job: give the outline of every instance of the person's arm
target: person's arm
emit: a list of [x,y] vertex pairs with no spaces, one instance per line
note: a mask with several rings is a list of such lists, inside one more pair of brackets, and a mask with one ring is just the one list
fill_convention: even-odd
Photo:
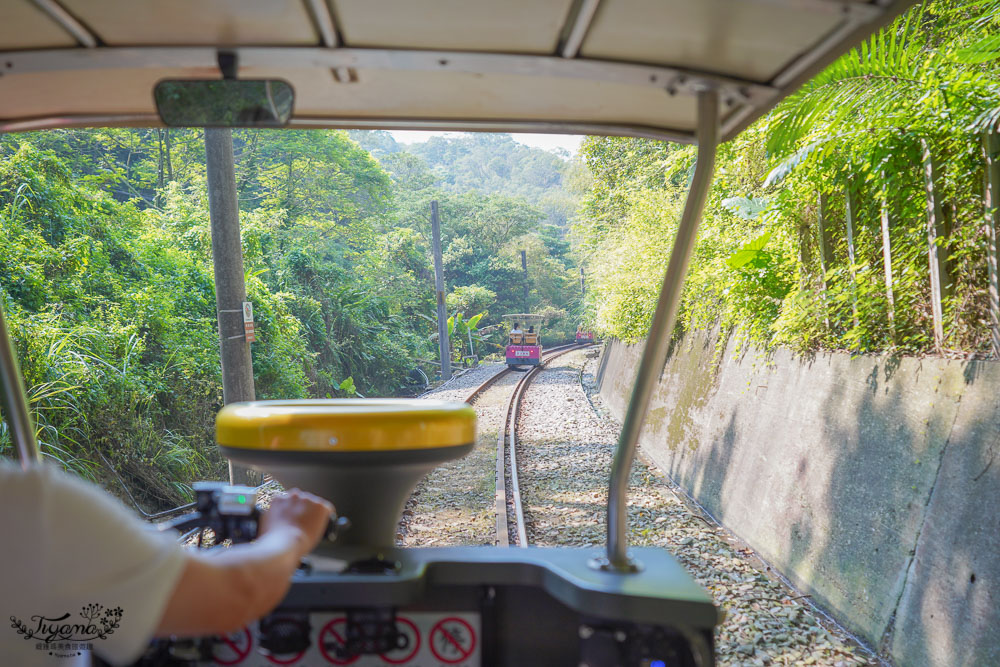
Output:
[[311,551],[324,534],[333,508],[327,501],[304,492],[293,490],[284,495],[273,497],[270,509],[262,516],[261,536],[255,542],[205,554],[194,552],[189,554],[182,573],[156,629],[156,636],[189,636],[222,634],[237,630],[270,612],[284,597],[290,586],[290,580],[302,557]]

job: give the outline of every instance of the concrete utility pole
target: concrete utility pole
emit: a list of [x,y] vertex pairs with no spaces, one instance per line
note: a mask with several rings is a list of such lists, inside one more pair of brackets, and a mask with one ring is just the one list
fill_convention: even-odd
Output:
[[523,273],[524,289],[524,304],[525,312],[528,312],[529,308],[529,291],[528,276],[526,256],[526,251],[521,249],[520,253]]
[[[246,299],[234,164],[231,129],[225,128],[205,128],[207,181],[210,213],[212,246],[223,384],[224,403],[255,400],[255,393],[250,345],[245,339],[241,305]],[[230,484],[259,484],[258,476],[254,471],[229,463]]]
[[432,200],[431,205],[432,239],[435,271],[435,282],[437,309],[441,376],[442,382],[451,378],[450,355],[450,348],[447,327],[447,314],[445,304],[444,284],[442,260],[440,225],[437,200]]

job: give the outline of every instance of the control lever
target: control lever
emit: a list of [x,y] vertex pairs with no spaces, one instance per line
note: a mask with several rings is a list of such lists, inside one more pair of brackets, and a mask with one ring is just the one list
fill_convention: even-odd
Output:
[[[159,525],[160,530],[175,530],[182,533],[195,529],[212,529],[217,543],[230,539],[234,544],[253,541],[258,535],[261,512],[257,507],[258,489],[254,487],[230,485],[223,482],[200,481],[192,484],[196,495],[195,511]],[[351,522],[347,517],[332,515],[324,535],[326,540],[335,541],[339,535],[351,527]]]

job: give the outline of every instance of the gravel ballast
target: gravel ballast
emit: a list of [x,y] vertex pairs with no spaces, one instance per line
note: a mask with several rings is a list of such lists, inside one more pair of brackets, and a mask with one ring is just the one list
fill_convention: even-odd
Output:
[[[500,379],[475,401],[478,419],[477,445],[468,456],[435,469],[418,486],[405,507],[397,538],[397,544],[406,547],[427,546],[493,545],[495,529],[495,468],[498,431],[507,399],[522,374],[512,373]],[[422,395],[422,398],[463,401],[481,383],[506,368],[502,364],[483,364]]]
[[[716,632],[716,650],[720,665],[879,665],[879,660],[809,604],[805,598],[776,578],[751,550],[683,498],[682,492],[642,459],[632,467],[629,496],[629,542],[633,545],[666,547],[725,610],[726,618]],[[576,351],[558,360],[532,384],[525,396],[519,426],[519,464],[529,537],[533,545],[604,546],[608,475],[619,429],[592,390],[596,360]]]
[[[629,508],[629,543],[635,545],[663,547],[670,551],[712,596],[727,616],[716,632],[716,651],[720,666],[796,665],[850,666],[885,664],[778,577],[749,548],[705,514],[655,468],[642,459],[641,452],[630,477]],[[562,356],[536,377],[523,398],[518,431],[519,474],[529,541],[532,545],[604,548],[608,475],[620,425],[610,416],[593,389],[594,355],[581,351]],[[435,470],[421,483],[407,505],[397,540],[402,546],[493,545],[496,439],[506,401],[522,374],[514,372],[501,379],[475,402],[479,420],[478,445],[471,455]],[[462,401],[477,385],[503,368],[503,364],[483,365],[423,396]]]

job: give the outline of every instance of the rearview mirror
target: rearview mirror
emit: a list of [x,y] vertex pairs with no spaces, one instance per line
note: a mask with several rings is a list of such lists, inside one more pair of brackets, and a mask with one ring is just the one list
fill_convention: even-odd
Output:
[[286,125],[291,117],[294,99],[294,92],[290,84],[281,80],[236,80],[213,79],[209,80],[166,80],[158,82],[153,92],[158,114],[165,125],[180,127],[280,127]]

